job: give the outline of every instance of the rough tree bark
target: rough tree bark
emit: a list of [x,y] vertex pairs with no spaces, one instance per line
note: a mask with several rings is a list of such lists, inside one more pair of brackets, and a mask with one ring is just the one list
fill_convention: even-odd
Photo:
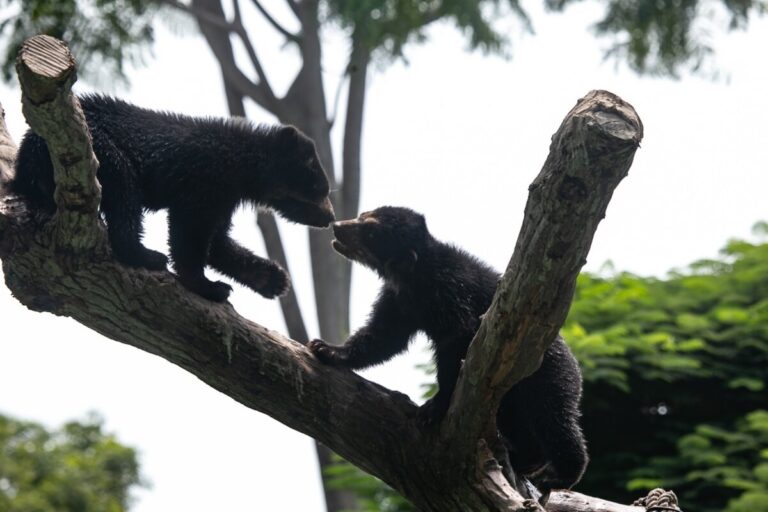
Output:
[[[611,93],[595,90],[579,101],[553,138],[550,156],[532,187],[517,247],[493,303],[473,343],[447,418],[435,428],[422,428],[416,419],[417,407],[405,396],[365,380],[352,372],[318,364],[303,345],[239,316],[229,304],[212,304],[182,288],[170,273],[125,268],[112,260],[96,210],[99,189],[95,178],[95,162],[80,108],[69,88],[74,78],[74,64],[64,44],[40,35],[24,43],[18,66],[23,93],[24,111],[30,126],[48,140],[57,180],[57,214],[49,220],[26,210],[20,199],[4,195],[0,204],[0,251],[6,283],[20,303],[32,309],[70,317],[105,336],[167,359],[238,401],[322,442],[361,468],[383,479],[424,511],[530,511],[543,509],[509,481],[510,469],[501,467],[496,431],[490,424],[500,395],[518,379],[534,370],[567,311],[575,278],[587,254],[589,244],[614,188],[627,172],[642,135],[642,126],[633,108]],[[548,511],[639,512],[644,508],[618,505],[568,492],[553,493]],[[6,133],[0,133],[0,145],[13,146]]]

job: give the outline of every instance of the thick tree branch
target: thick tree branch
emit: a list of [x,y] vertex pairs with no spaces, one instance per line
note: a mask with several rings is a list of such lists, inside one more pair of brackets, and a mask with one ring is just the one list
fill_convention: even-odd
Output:
[[555,492],[551,496],[546,508],[548,512],[570,512],[574,511],[585,512],[643,512],[647,509],[643,507],[622,505],[595,498],[574,492]]
[[[300,344],[238,316],[230,305],[210,303],[181,287],[170,273],[125,268],[91,247],[79,244],[62,253],[55,232],[47,228],[60,222],[25,213],[18,199],[4,197],[0,205],[0,250],[6,282],[18,300],[33,309],[71,317],[103,335],[165,358],[236,400],[318,440],[363,469],[383,479],[425,511],[527,511],[541,509],[534,501],[522,499],[510,484],[488,445],[488,438],[474,437],[472,453],[456,465],[452,452],[465,441],[467,432],[450,440],[420,426],[416,418],[417,407],[404,395],[384,389],[350,372],[322,365]],[[58,143],[49,145],[53,161],[63,159],[71,145],[78,146],[86,129],[82,116],[70,107],[75,103],[65,79],[56,95],[36,106],[60,123],[57,133],[42,136],[60,137]],[[603,159],[622,158],[628,149],[599,138],[576,139],[573,145],[561,140],[568,129],[560,129],[551,158],[561,158],[573,150],[598,170],[605,169]],[[55,166],[58,187],[66,187],[71,174],[90,173],[91,186],[57,192],[59,215],[72,204],[88,204],[96,187],[93,171],[87,164],[78,169]],[[572,202],[582,200],[582,188],[572,183],[567,186],[553,174],[537,180],[532,188],[532,203],[552,197]],[[541,217],[526,216],[522,231],[524,242],[530,229],[537,233],[530,250],[518,243],[524,261],[537,256],[538,238],[549,238],[544,229],[552,213],[544,210]],[[579,501],[555,492],[551,500],[557,512],[587,510],[609,512],[634,510],[609,504],[568,506]],[[548,268],[532,268],[530,278],[544,290],[563,286],[558,277],[567,283],[579,269],[574,264],[564,277]],[[592,121],[567,118],[563,126],[581,125],[584,130],[604,129],[607,121],[624,126],[610,110],[598,111]],[[594,231],[601,209],[576,209],[579,216],[571,234],[580,240],[584,232]],[[595,193],[609,197],[617,173],[598,174]],[[485,333],[496,333],[506,321],[500,310],[487,315]],[[508,283],[501,286],[496,308],[516,306]],[[491,374],[491,391],[508,383],[509,375]],[[24,90],[48,71],[44,66],[33,80],[22,80]],[[78,162],[93,162],[92,151],[86,144],[87,155]],[[555,242],[567,235],[556,229],[550,235]],[[78,235],[77,226],[63,225],[73,235]],[[499,340],[488,336],[484,341],[491,345]],[[468,361],[467,368],[474,368],[477,362]],[[104,240],[102,228],[94,231]],[[513,281],[509,271],[503,280]],[[89,213],[98,224],[96,211]],[[519,309],[508,310],[515,316]]]
[[270,24],[276,30],[289,40],[296,43],[300,43],[300,37],[284,28],[263,6],[259,0],[252,0],[253,4]]
[[[512,385],[536,370],[546,349],[555,338],[566,317],[573,296],[577,276],[586,259],[593,237],[616,187],[627,174],[643,134],[642,124],[632,106],[607,91],[591,91],[570,111],[552,140],[549,155],[540,174],[532,183],[524,219],[514,252],[493,301],[471,345],[455,391],[443,433],[446,437],[462,437],[469,440],[490,436],[495,430],[495,415],[501,398]],[[472,448],[468,442],[465,448],[468,453]]]

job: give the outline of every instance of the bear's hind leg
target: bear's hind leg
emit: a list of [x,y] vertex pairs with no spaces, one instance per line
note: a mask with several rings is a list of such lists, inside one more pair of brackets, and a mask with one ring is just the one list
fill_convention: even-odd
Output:
[[172,207],[168,214],[170,252],[179,282],[188,289],[209,300],[216,302],[224,302],[231,292],[231,288],[228,284],[218,281],[211,281],[204,276],[204,269],[208,255],[210,241],[218,218],[210,212],[196,211],[192,213]]
[[162,253],[146,248],[141,242],[143,231],[143,212],[141,202],[141,196],[136,183],[137,178],[131,165],[119,150],[107,140],[94,139],[98,142],[102,161],[98,171],[98,178],[102,185],[102,194],[101,209],[106,220],[110,245],[117,260],[128,266],[146,268],[150,270],[165,270],[168,258]]
[[215,269],[232,278],[267,298],[272,298],[284,295],[290,287],[290,279],[286,272],[276,263],[270,260],[259,257],[240,245],[230,237],[227,230],[220,230],[215,234],[211,244],[208,259],[208,264]]
[[576,422],[567,418],[560,421],[551,418],[551,422],[536,427],[544,430],[538,430],[535,435],[539,438],[540,445],[548,462],[541,470],[530,476],[531,481],[543,494],[543,504],[547,500],[551,489],[570,489],[580,480],[586,468],[588,461],[586,443],[580,428]]
[[518,383],[505,395],[497,418],[500,430],[516,448],[525,468],[540,468],[527,475],[543,495],[542,502],[546,502],[552,489],[570,489],[581,479],[589,460],[584,436],[579,425],[581,386],[581,376],[578,364],[562,339],[558,337],[548,349],[538,370]]

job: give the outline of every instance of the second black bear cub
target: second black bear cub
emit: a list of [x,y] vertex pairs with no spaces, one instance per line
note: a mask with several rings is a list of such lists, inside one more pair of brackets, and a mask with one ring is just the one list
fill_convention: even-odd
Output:
[[[440,242],[431,236],[422,215],[405,208],[382,207],[362,214],[357,219],[334,223],[333,248],[342,255],[371,268],[381,276],[384,283],[367,322],[341,346],[330,346],[320,340],[313,340],[308,346],[318,358],[326,363],[356,369],[365,368],[385,361],[406,349],[409,341],[417,331],[424,332],[431,341],[436,359],[438,391],[420,410],[420,416],[428,422],[437,421],[445,415],[467,350],[484,314],[490,305],[500,276],[497,272],[460,248]],[[544,495],[554,488],[570,488],[581,478],[588,460],[585,442],[579,425],[581,386],[581,376],[577,361],[559,336],[545,353],[541,366],[534,374],[516,384],[504,397],[497,418],[498,427],[508,447],[513,467],[520,473],[528,476]]]
[[[245,203],[272,208],[289,220],[323,228],[335,219],[329,198],[329,184],[312,141],[292,126],[274,127],[256,127],[243,120],[193,117],[144,109],[114,98],[94,95],[81,97],[80,101],[92,136],[94,151],[100,163],[97,175],[102,188],[101,208],[107,224],[109,239],[115,257],[124,264],[156,270],[165,268],[168,259],[163,254],[146,248],[141,243],[143,210],[168,209],[169,243],[172,260],[180,282],[189,289],[211,300],[224,301],[231,289],[226,283],[207,280],[203,269],[207,264],[268,298],[283,294],[289,286],[288,276],[278,264],[253,254],[229,237],[232,214],[238,205]],[[11,191],[25,197],[33,206],[51,213],[55,212],[53,169],[45,140],[30,130],[24,137],[17,156],[15,177],[10,185]]]

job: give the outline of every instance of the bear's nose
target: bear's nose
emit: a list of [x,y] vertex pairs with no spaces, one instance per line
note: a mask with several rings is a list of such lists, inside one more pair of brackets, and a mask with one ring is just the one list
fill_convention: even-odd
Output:
[[349,220],[337,221],[332,224],[333,234],[338,238],[340,234],[346,230],[349,235],[349,229],[360,222],[356,219],[351,219]]
[[354,225],[354,224],[358,223],[357,219],[349,219],[351,220],[346,220],[334,222],[332,225],[334,229],[338,228],[342,228],[346,226]]
[[327,214],[331,221],[336,219],[335,218],[335,213],[330,198],[326,197],[321,205],[321,209]]

